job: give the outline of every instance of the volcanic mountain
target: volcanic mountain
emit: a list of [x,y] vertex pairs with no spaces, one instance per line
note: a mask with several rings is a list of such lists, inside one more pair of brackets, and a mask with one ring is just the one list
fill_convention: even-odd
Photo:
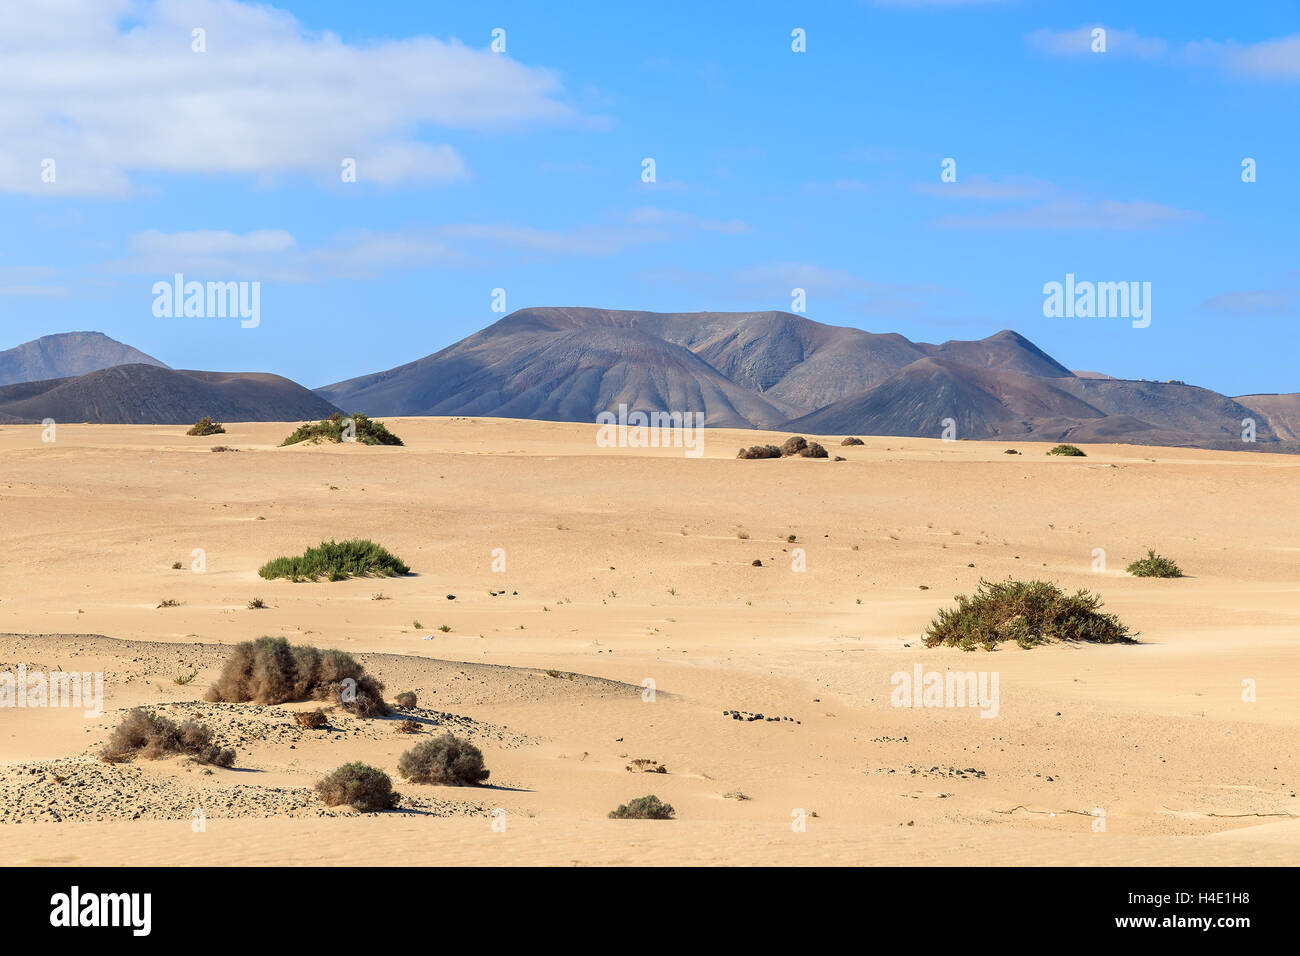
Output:
[[737,427],[776,426],[803,408],[742,379],[734,380],[704,357],[661,333],[670,320],[689,317],[588,309],[523,309],[443,350],[403,366],[318,389],[320,396],[350,409],[376,415],[468,415],[593,422],[597,413],[626,404],[630,410],[703,411],[708,425]]
[[[21,378],[46,371],[126,361],[80,374],[0,386],[0,421],[79,421],[182,424],[206,415],[230,421],[300,420],[325,417],[342,409],[377,416],[472,416],[594,422],[601,411],[702,412],[707,426],[777,429],[825,436],[851,434],[985,439],[1023,437],[1054,441],[1103,442],[1300,451],[1300,395],[1250,395],[1235,399],[1184,383],[1118,379],[1092,372],[1074,373],[1020,335],[1008,329],[976,341],[913,342],[900,335],[829,326],[786,312],[661,313],[583,308],[526,308],[440,351],[397,367],[311,391],[271,374],[178,371],[96,332],[49,336],[0,354],[0,375]],[[1253,427],[1255,443],[1242,441]]]
[[146,354],[98,332],[82,331],[47,335],[0,352],[0,386],[76,376],[123,364],[144,364],[165,368],[165,364]]
[[309,390],[281,376],[263,373],[233,373],[175,370],[155,365],[135,363],[117,366],[79,376],[0,386],[0,422],[40,422],[47,418],[59,422],[83,422],[137,424],[192,424],[204,415],[226,421],[287,421],[324,418],[340,410]]

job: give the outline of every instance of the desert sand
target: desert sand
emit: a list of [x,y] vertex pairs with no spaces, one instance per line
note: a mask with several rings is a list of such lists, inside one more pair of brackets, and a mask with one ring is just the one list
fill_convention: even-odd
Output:
[[[1300,538],[1300,457],[1090,444],[1085,459],[1048,458],[1045,444],[876,438],[842,449],[838,436],[812,436],[845,460],[735,460],[736,449],[787,434],[709,429],[700,459],[673,449],[598,448],[593,425],[487,419],[386,418],[407,447],[276,447],[297,423],[226,424],[228,434],[193,439],[179,426],[62,425],[48,444],[39,425],[0,427],[0,669],[103,671],[104,714],[57,708],[0,710],[0,861],[9,864],[801,864],[1295,864],[1300,861]],[[413,689],[426,733],[449,727],[480,745],[492,774],[485,788],[412,785],[396,775],[397,757],[414,741],[389,722],[332,714],[329,730],[303,730],[290,716],[315,704],[208,704],[201,699],[230,645],[264,634],[352,652],[395,693]],[[1009,575],[1093,590],[1139,635],[1137,645],[1056,645],[968,652],[922,645],[924,626],[958,594]],[[126,709],[143,703],[175,719],[199,714],[238,755],[233,769],[208,769],[179,758],[104,765],[95,753]],[[329,538],[370,537],[411,564],[410,577],[305,583],[261,580],[258,566]],[[914,669],[997,672],[999,709],[892,707],[891,675]],[[374,815],[321,806],[311,785],[349,759],[384,768],[406,800],[401,810]],[[674,821],[608,820],[611,808],[651,792],[677,808]],[[1133,579],[1123,568],[1151,548],[1178,560],[1187,578]],[[629,771],[636,759],[655,761],[666,773]]]

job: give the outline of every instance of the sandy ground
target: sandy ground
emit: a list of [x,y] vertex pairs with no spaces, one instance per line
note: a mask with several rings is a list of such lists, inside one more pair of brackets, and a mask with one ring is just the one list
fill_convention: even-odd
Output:
[[[227,435],[190,439],[182,427],[60,425],[51,444],[37,425],[0,427],[0,669],[103,671],[105,713],[89,718],[79,709],[0,709],[0,862],[27,864],[1064,864],[1068,865],[1300,863],[1300,559],[1299,459],[1289,456],[1094,445],[1085,459],[1047,458],[1044,445],[868,438],[862,448],[822,439],[847,461],[735,461],[736,448],[786,435],[711,429],[700,459],[673,449],[598,448],[594,426],[476,419],[386,419],[407,447],[275,447],[295,424],[227,424]],[[324,731],[299,729],[290,714],[313,705],[213,705],[201,701],[230,644],[265,634],[353,652],[395,692],[416,690],[425,734],[449,727],[482,747],[492,774],[487,788],[412,785],[396,775],[397,758],[416,738],[338,712]],[[1007,647],[993,653],[924,648],[919,636],[936,611],[984,579],[1010,576],[1092,589],[1140,635],[1138,645]],[[94,755],[123,710],[144,702],[177,719],[198,715],[238,754],[234,768],[209,770],[178,758],[107,766]],[[331,538],[371,537],[412,564],[411,577],[297,584],[258,578],[261,563]],[[998,709],[892,707],[892,675],[923,670],[997,673]],[[402,811],[373,815],[322,808],[310,787],[324,773],[353,758],[385,768],[407,800]],[[607,820],[609,809],[652,792],[677,808],[671,822]],[[1135,580],[1122,569],[1150,547],[1177,559],[1188,578]],[[663,764],[666,774],[627,770],[636,758]]]

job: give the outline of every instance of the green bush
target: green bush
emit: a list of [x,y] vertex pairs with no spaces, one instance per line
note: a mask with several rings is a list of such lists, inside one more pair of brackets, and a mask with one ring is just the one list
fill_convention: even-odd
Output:
[[[315,423],[308,423],[300,426],[281,443],[282,447],[304,442],[318,443],[322,441],[341,443],[344,437],[347,419],[337,413],[328,418]],[[402,446],[402,440],[390,432],[382,422],[375,421],[360,413],[355,413],[351,417],[354,427],[354,435],[356,444]]]
[[1065,444],[1060,444],[1047,451],[1046,454],[1057,456],[1080,457],[1086,457],[1086,454],[1076,446]]
[[1183,576],[1182,571],[1173,560],[1155,554],[1154,549],[1149,549],[1147,557],[1131,563],[1126,569],[1129,574],[1140,577],[1176,578]]
[[308,549],[302,555],[291,557],[282,556],[266,563],[259,570],[260,576],[266,579],[285,578],[295,582],[314,581],[324,576],[331,581],[340,581],[352,576],[391,576],[404,575],[410,572],[409,566],[382,547],[368,539],[350,539],[341,542],[329,541]]
[[204,416],[193,426],[185,433],[189,436],[206,436],[225,433],[225,427],[220,423],[214,422],[212,418],[208,416]]
[[383,699],[383,684],[372,676],[349,654],[336,650],[322,651],[307,645],[291,646],[285,637],[266,637],[237,644],[217,680],[204,695],[206,700],[216,702],[254,702],[262,705],[312,700],[337,702],[348,712],[361,717],[372,717],[387,714],[389,710]]
[[1083,589],[1069,596],[1052,583],[1041,581],[1010,581],[992,583],[982,579],[974,597],[957,596],[958,608],[941,610],[925,631],[924,642],[927,648],[942,644],[972,651],[977,645],[991,651],[1000,642],[1012,639],[1024,649],[1051,640],[1109,643],[1133,641],[1129,631],[1113,614],[1100,613],[1101,598]]
[[416,783],[429,783],[445,785],[477,785],[487,780],[490,772],[484,767],[482,751],[467,740],[446,733],[439,737],[419,743],[400,757],[397,770],[406,779]]
[[113,763],[128,761],[138,755],[151,760],[178,754],[189,756],[199,763],[228,767],[233,764],[235,756],[233,749],[219,747],[212,742],[212,731],[205,725],[188,719],[179,725],[142,707],[137,707],[128,712],[121,723],[114,729],[100,754],[102,761]]
[[353,762],[343,765],[316,783],[315,789],[327,807],[345,804],[359,811],[376,812],[397,807],[401,795],[393,791],[390,778],[382,771],[359,762]]
[[609,813],[609,817],[615,819],[646,819],[665,820],[674,818],[675,810],[671,805],[663,803],[656,795],[648,795],[637,798]]

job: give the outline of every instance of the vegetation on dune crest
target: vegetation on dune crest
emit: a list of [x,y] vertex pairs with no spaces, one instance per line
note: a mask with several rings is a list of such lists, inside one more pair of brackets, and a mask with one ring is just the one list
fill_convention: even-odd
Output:
[[1086,453],[1076,446],[1067,444],[1059,444],[1046,452],[1046,455],[1074,457],[1086,457]]
[[786,440],[781,446],[771,445],[755,445],[748,448],[740,448],[737,459],[760,459],[790,457],[821,458],[828,458],[829,456],[825,448],[817,442],[809,442],[801,436],[795,436]]
[[393,791],[391,781],[387,774],[378,769],[359,762],[353,762],[343,765],[316,783],[315,790],[327,806],[347,805],[359,811],[374,812],[395,808],[400,800],[400,794]]
[[400,756],[397,770],[407,780],[417,783],[429,783],[445,785],[478,785],[487,780],[490,772],[485,768],[481,751],[469,741],[447,732],[441,736],[418,744]]
[[150,760],[164,758],[178,754],[189,756],[196,762],[224,767],[232,766],[235,756],[233,749],[219,747],[212,742],[212,731],[207,726],[188,719],[179,725],[142,707],[137,707],[128,712],[122,721],[113,731],[100,754],[101,761],[112,763],[129,761],[137,755]]
[[977,645],[991,651],[1002,641],[1013,640],[1023,649],[1052,640],[1106,643],[1132,642],[1134,635],[1112,614],[1100,612],[1101,598],[1083,589],[1069,596],[1053,583],[1042,581],[1007,581],[994,583],[981,579],[975,596],[958,595],[956,609],[942,609],[925,630],[924,643],[928,648],[942,644],[972,651]]
[[1182,577],[1183,573],[1176,563],[1172,560],[1156,554],[1153,549],[1149,549],[1146,557],[1133,562],[1126,569],[1129,574],[1140,577],[1149,577],[1172,578]]
[[615,819],[646,819],[663,820],[672,819],[675,813],[674,808],[669,804],[665,804],[656,795],[647,795],[635,799],[626,804],[620,805],[616,810],[609,812],[609,817]]
[[314,581],[324,577],[331,581],[338,581],[354,576],[369,576],[388,577],[408,574],[411,570],[406,563],[369,539],[350,539],[341,542],[329,541],[308,549],[302,555],[293,557],[281,556],[266,563],[259,570],[260,576],[266,579],[285,578],[295,582]]
[[215,422],[210,416],[204,416],[193,426],[185,433],[189,436],[205,436],[217,434],[222,434],[226,431],[222,423]]
[[322,650],[306,645],[291,646],[286,638],[266,636],[237,645],[223,667],[221,674],[205,695],[206,700],[216,702],[271,704],[312,700],[337,702],[348,712],[360,717],[372,717],[388,713],[389,709],[383,699],[383,684],[371,675],[349,654],[336,650]]
[[384,423],[375,421],[360,413],[354,413],[349,419],[337,413],[325,420],[301,425],[281,443],[282,447],[304,442],[318,443],[322,441],[341,443],[347,436],[357,444],[403,446],[402,440],[388,430]]

